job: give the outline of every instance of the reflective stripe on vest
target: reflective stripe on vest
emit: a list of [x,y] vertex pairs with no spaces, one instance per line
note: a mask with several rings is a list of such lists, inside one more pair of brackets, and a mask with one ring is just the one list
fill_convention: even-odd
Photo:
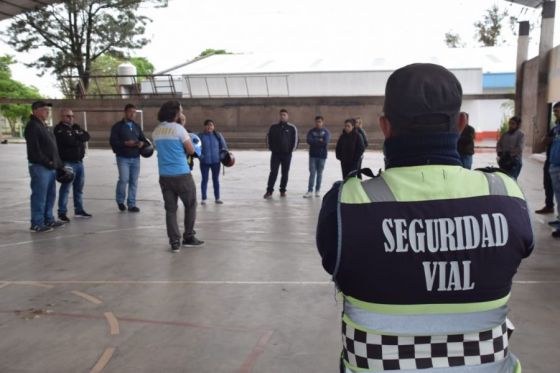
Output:
[[[514,326],[506,319],[508,294],[499,299],[467,303],[405,304],[372,303],[378,299],[376,293],[362,293],[368,301],[352,298],[351,291],[344,295],[344,309],[342,325],[343,343],[343,361],[348,372],[420,369],[424,372],[458,373],[467,372],[487,373],[494,372],[520,372],[520,366],[514,355],[508,353],[509,336]],[[346,215],[344,223],[351,225],[361,221],[353,219],[364,211],[375,219],[369,222],[377,227],[376,208],[357,205],[388,202],[380,206],[381,216],[394,207],[400,212],[399,202],[420,202],[434,199],[457,201],[468,198],[491,196],[501,196],[524,199],[519,188],[507,179],[498,174],[480,173],[478,177],[465,174],[442,166],[441,170],[415,169],[416,180],[409,170],[392,174],[387,180],[383,177],[378,177],[362,182],[355,178],[348,179],[340,186],[338,209],[338,249],[333,280],[339,271],[342,279],[351,280],[351,271],[346,260],[341,270],[344,245],[360,244],[358,252],[367,254],[366,246],[350,240],[351,232],[343,243],[341,205],[345,204],[344,211],[356,211],[357,215]],[[462,174],[467,185],[474,177],[477,186],[461,192]],[[416,181],[423,182],[428,179],[428,189],[414,188]],[[443,188],[438,188],[434,181],[448,179]],[[411,194],[404,193],[407,185],[416,191]],[[395,219],[403,219],[402,215],[395,214]],[[343,288],[352,282],[341,282]],[[435,267],[429,274],[435,277]],[[438,219],[437,215],[425,219]],[[429,177],[436,174],[436,180]],[[446,190],[452,190],[447,197]],[[368,239],[374,239],[370,232]],[[444,197],[438,197],[441,191]]]

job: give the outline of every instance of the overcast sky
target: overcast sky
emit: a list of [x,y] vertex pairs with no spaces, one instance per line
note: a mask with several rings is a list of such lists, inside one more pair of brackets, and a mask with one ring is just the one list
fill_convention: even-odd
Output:
[[[142,12],[154,20],[147,28],[147,37],[153,41],[141,50],[131,51],[134,55],[146,57],[154,64],[157,70],[163,70],[193,58],[206,48],[223,49],[236,53],[283,52],[291,58],[297,58],[297,51],[308,51],[320,55],[343,54],[351,58],[353,53],[388,54],[414,54],[445,47],[444,34],[449,31],[457,32],[468,46],[476,47],[474,22],[482,19],[485,10],[496,4],[522,20],[540,18],[541,10],[528,9],[505,1],[481,0],[305,0],[284,0],[280,1],[262,0],[170,0],[168,7],[163,9],[143,8]],[[23,65],[37,55],[20,55],[0,41],[0,54],[13,54],[20,63],[13,67],[14,78],[28,84],[37,86],[43,94],[54,96],[57,91],[51,78],[46,77],[40,78],[32,71]],[[560,32],[560,15],[558,7],[555,28],[555,46]],[[537,52],[538,30],[532,31],[533,42],[532,53]],[[2,21],[0,29],[5,28],[9,21]],[[510,38],[509,42],[514,46],[516,39]],[[504,30],[504,34],[511,35],[510,30]]]

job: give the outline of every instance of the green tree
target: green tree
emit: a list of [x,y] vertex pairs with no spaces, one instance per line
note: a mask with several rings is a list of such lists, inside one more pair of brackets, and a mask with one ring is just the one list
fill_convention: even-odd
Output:
[[461,48],[465,47],[465,43],[463,43],[459,34],[450,31],[445,34],[445,40],[444,40],[448,48]]
[[506,43],[501,34],[502,30],[502,21],[509,20],[510,24],[513,22],[514,17],[507,18],[509,14],[507,10],[501,11],[495,3],[492,7],[486,10],[482,20],[474,23],[476,31],[476,39],[484,46],[498,46]]
[[[6,56],[0,56],[0,97],[28,99],[39,98],[41,97],[39,91],[34,87],[29,87],[11,78],[11,74],[10,65],[15,63],[12,56],[4,55]],[[31,112],[30,105],[24,104],[0,104],[0,113],[5,117],[9,124],[12,136],[17,136],[18,132],[18,124],[26,120]]]
[[27,66],[39,68],[44,73],[50,70],[59,77],[63,93],[70,97],[77,92],[79,82],[70,80],[62,81],[64,76],[77,75],[85,91],[89,88],[92,63],[104,54],[123,55],[125,51],[140,48],[149,43],[148,39],[142,36],[145,31],[145,25],[152,20],[138,12],[141,5],[148,4],[158,7],[166,7],[169,0],[66,0],[59,4],[49,5],[16,16],[3,35],[8,36],[8,43],[19,52],[27,52],[44,46],[45,53]]
[[208,48],[201,52],[198,57],[205,57],[210,55],[221,54],[233,54],[223,49],[216,49]]

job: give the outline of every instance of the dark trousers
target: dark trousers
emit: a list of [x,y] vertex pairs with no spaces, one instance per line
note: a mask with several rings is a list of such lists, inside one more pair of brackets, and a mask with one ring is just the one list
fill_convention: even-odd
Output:
[[166,226],[170,244],[180,242],[181,236],[177,221],[178,197],[184,205],[184,230],[183,239],[188,240],[194,236],[194,226],[196,215],[196,189],[192,174],[173,176],[160,176],[159,182],[162,192],[166,214]]
[[281,166],[280,192],[285,192],[288,181],[288,177],[291,161],[292,153],[271,153],[270,166],[270,172],[268,180],[267,188],[267,192],[271,193],[274,191],[274,187],[278,174],[279,167]]
[[359,164],[361,161],[360,159],[359,161],[350,163],[343,163],[341,162],[342,177],[343,179],[351,172],[359,169]]
[[543,182],[545,193],[545,206],[548,207],[553,208],[554,206],[554,193],[552,184],[552,180],[549,171],[550,164],[548,160],[546,160],[544,164],[543,171]]

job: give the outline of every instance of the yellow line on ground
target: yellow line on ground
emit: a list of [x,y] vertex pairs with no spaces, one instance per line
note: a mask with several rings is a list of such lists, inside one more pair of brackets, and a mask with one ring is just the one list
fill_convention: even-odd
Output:
[[110,335],[118,335],[119,333],[119,324],[117,319],[113,313],[111,312],[105,312],[104,315],[109,325],[110,333]]
[[4,283],[0,283],[0,289],[9,285],[10,285],[10,282],[2,282]]
[[88,301],[95,304],[101,304],[102,302],[101,300],[95,297],[83,292],[78,291],[74,290],[76,291],[72,291],[73,294],[83,298]]
[[112,356],[115,350],[115,348],[106,348],[99,359],[91,370],[90,373],[98,373],[102,371],[108,363]]

